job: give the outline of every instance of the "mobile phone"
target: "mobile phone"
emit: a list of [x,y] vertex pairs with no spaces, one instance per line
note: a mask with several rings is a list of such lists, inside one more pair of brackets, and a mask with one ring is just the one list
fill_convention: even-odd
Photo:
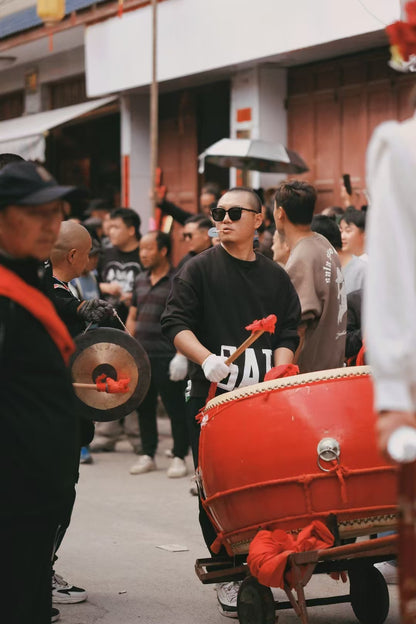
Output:
[[343,183],[348,195],[351,196],[352,194],[352,189],[351,185],[350,174],[343,174]]

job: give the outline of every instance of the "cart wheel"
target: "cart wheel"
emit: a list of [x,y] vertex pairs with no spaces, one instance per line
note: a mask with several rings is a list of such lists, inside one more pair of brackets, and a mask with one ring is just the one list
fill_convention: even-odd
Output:
[[359,565],[350,567],[348,571],[350,582],[350,595],[351,605],[355,615],[361,624],[383,624],[389,612],[389,594],[387,585],[383,576],[379,570],[372,565]]
[[248,576],[242,583],[239,590],[237,600],[237,611],[240,624],[275,624],[275,607],[273,595],[270,588],[262,585],[253,577]]

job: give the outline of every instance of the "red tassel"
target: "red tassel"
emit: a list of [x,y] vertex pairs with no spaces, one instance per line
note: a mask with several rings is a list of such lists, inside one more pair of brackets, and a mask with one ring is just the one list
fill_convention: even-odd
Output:
[[115,380],[103,374],[96,378],[96,383],[97,391],[101,392],[114,393],[126,393],[130,391],[128,385],[130,381],[130,378],[120,378],[119,380]]
[[244,328],[253,332],[260,331],[268,332],[270,333],[274,333],[276,324],[277,318],[273,313],[267,317],[263,319],[253,321],[250,325],[249,325]]

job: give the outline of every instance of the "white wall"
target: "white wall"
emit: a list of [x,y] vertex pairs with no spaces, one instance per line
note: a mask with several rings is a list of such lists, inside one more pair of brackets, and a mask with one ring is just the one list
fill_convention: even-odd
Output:
[[38,69],[39,80],[40,84],[63,79],[67,77],[79,75],[83,74],[85,70],[84,57],[84,51],[82,47],[78,47],[71,50],[57,54],[51,54],[35,61],[5,70],[1,71],[0,90],[1,94],[24,89],[25,85],[25,73],[30,70],[34,69]]
[[[164,81],[224,67],[232,66],[252,60],[264,61],[291,51],[380,30],[400,17],[400,0],[365,0],[365,5],[358,0],[218,0],[168,0],[158,5],[158,80]],[[87,89],[90,97],[149,84],[151,75],[151,7],[148,6],[86,28],[86,57]]]
[[2,0],[0,7],[0,19],[8,15],[24,10],[37,4],[37,0]]
[[[259,138],[280,143],[287,146],[287,115],[285,104],[287,93],[287,70],[274,67],[260,67],[259,74],[260,108],[259,117]],[[258,187],[267,188],[276,185],[287,176],[276,174],[259,174],[259,180]]]
[[[230,121],[231,135],[234,138],[238,136],[239,131],[248,131],[250,138],[282,143],[286,146],[287,140],[287,117],[285,108],[286,88],[286,70],[270,66],[259,66],[253,69],[239,72],[232,77],[231,88]],[[261,174],[257,172],[251,172],[248,183],[255,188],[262,186],[266,188],[275,185],[284,177],[277,174]],[[239,122],[237,118],[238,109],[251,109],[251,120]],[[236,172],[233,168],[230,173],[230,183],[233,187],[236,182]]]
[[149,193],[151,185],[150,168],[150,137],[149,133],[150,121],[150,104],[148,96],[141,96],[125,95],[121,101],[121,156],[130,155],[130,185],[129,189],[130,205],[140,216],[142,221],[141,232],[146,233],[149,229],[149,221],[151,214],[151,203],[149,197]]

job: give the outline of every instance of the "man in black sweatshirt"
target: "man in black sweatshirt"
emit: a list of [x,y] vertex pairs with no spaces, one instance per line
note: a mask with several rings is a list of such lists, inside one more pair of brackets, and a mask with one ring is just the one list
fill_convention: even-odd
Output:
[[[265,373],[274,366],[292,363],[299,341],[297,329],[300,318],[300,306],[297,294],[286,272],[271,260],[253,250],[254,233],[262,223],[261,200],[251,188],[234,188],[225,193],[210,212],[219,233],[220,243],[189,260],[175,277],[165,311],[161,319],[163,332],[172,340],[177,350],[190,360],[189,375],[191,382],[188,417],[191,430],[191,441],[195,465],[198,460],[199,427],[194,418],[205,403],[211,381],[217,384],[217,394],[263,381]],[[273,314],[278,317],[274,334],[265,333],[229,367],[225,361],[247,337],[246,325]],[[236,598],[238,584],[218,584],[217,593],[221,613],[236,617]],[[209,548],[217,536],[205,512],[200,506],[200,522],[206,543]]]

